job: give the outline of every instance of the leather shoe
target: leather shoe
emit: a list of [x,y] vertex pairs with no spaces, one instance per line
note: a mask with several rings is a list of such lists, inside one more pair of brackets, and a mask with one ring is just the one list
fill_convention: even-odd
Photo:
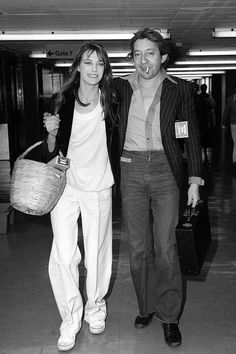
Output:
[[162,323],[162,324],[164,331],[164,337],[167,344],[171,347],[176,347],[180,345],[181,345],[182,339],[182,337],[178,327],[178,324],[174,323]]
[[151,321],[153,316],[153,313],[149,314],[148,315],[143,317],[138,315],[135,320],[134,325],[134,327],[139,328],[143,328],[150,324]]

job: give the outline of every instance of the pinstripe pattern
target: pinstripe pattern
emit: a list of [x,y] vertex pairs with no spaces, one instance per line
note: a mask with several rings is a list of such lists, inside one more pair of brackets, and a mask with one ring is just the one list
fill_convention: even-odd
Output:
[[[174,77],[176,84],[167,79],[164,80],[161,97],[160,110],[160,126],[163,146],[173,174],[179,187],[181,188],[183,184],[183,154],[178,139],[175,138],[175,120],[181,120],[188,121],[189,138],[184,139],[184,143],[186,151],[188,164],[188,175],[191,176],[201,177],[201,160],[199,136],[198,126],[195,109],[194,97],[192,93],[192,88],[190,83],[184,80]],[[115,78],[114,82],[118,95],[118,99],[120,103],[120,118],[119,125],[120,143],[121,153],[124,145],[129,110],[132,94],[132,89],[128,81],[121,78]]]

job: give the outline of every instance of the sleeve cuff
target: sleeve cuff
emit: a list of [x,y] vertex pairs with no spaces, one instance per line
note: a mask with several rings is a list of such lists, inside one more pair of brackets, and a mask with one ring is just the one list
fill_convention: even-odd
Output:
[[206,183],[205,182],[201,177],[190,176],[192,177],[189,177],[188,182],[190,184],[194,184],[192,183],[197,184],[199,184],[197,185],[202,186]]

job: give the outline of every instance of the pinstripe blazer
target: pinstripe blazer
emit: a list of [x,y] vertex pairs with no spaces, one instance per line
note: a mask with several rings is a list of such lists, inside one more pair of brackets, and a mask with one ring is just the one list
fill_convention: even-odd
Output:
[[[160,126],[162,142],[168,161],[179,188],[182,187],[184,178],[183,159],[183,152],[179,139],[176,139],[175,134],[175,122],[179,120],[182,121],[188,121],[189,137],[181,140],[184,140],[184,145],[186,153],[188,166],[188,176],[201,177],[201,160],[199,134],[198,124],[196,116],[194,96],[193,96],[191,83],[173,76],[175,83],[172,82],[166,78],[163,82],[160,104]],[[117,93],[117,97],[120,105],[119,122],[120,155],[122,154],[127,126],[128,117],[131,99],[133,91],[128,81],[121,78],[114,78],[114,83]]]

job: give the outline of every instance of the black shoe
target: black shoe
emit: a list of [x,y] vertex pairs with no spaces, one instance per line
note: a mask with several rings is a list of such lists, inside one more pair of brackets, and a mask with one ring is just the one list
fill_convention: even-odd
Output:
[[134,327],[139,328],[143,328],[150,324],[151,321],[153,316],[153,313],[149,314],[148,315],[143,317],[138,315],[135,320],[134,325]]
[[178,324],[174,323],[162,323],[162,324],[164,331],[164,337],[167,344],[172,347],[176,347],[180,345],[181,345],[182,339],[182,337],[178,327]]

